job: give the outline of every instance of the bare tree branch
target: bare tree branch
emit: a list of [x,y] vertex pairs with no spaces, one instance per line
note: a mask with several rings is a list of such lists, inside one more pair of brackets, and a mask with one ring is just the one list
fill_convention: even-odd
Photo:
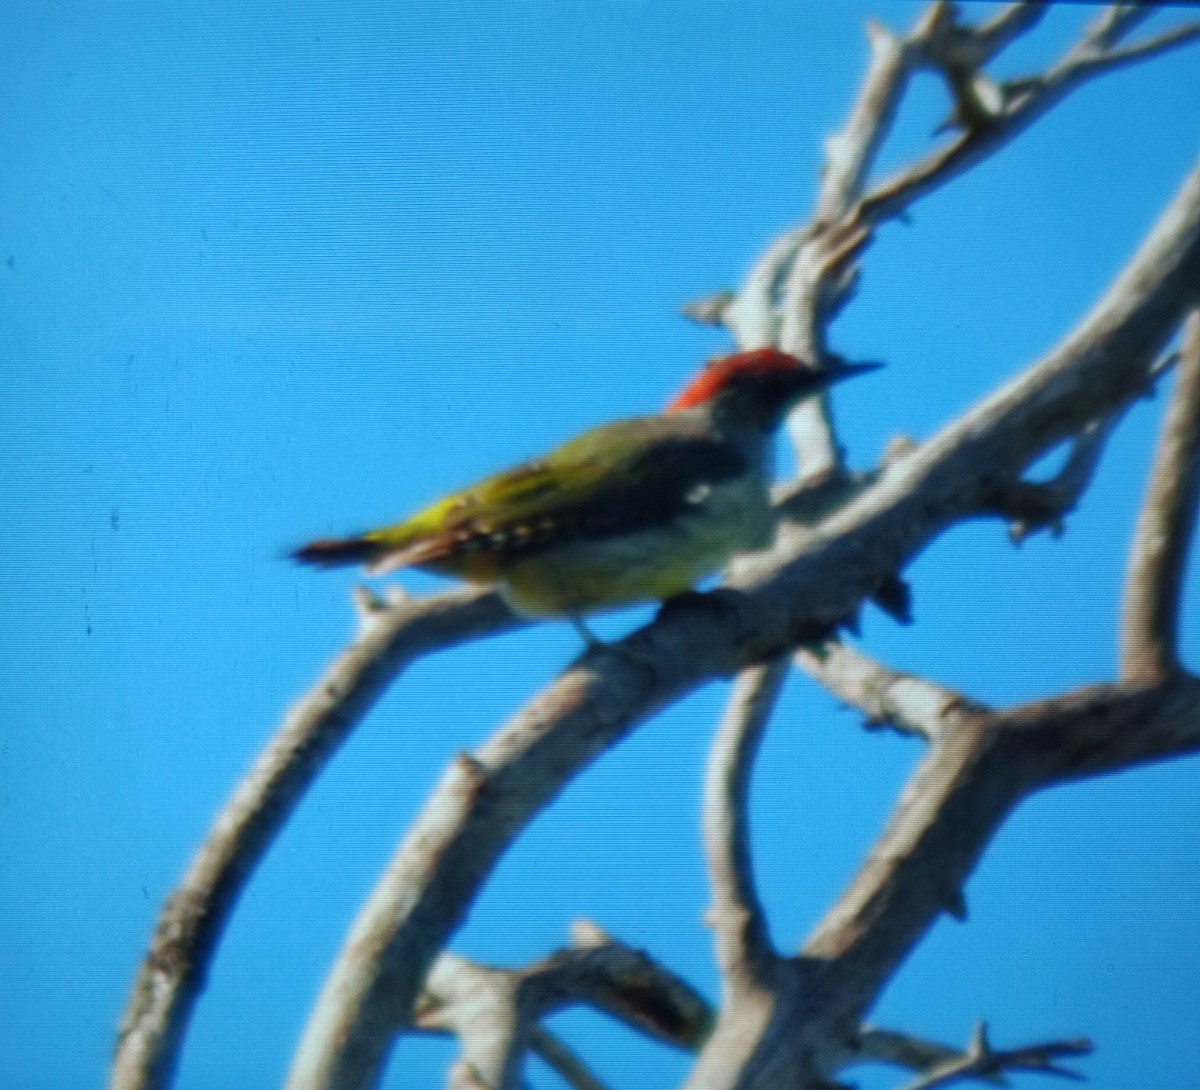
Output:
[[660,1041],[685,1049],[696,1049],[708,1031],[712,1016],[708,1003],[685,982],[643,953],[620,943],[594,925],[580,921],[573,929],[575,945],[525,969],[502,969],[482,966],[453,954],[443,953],[434,964],[412,1021],[418,1031],[452,1033],[461,1041],[463,1053],[450,1072],[449,1090],[519,1090],[525,1052],[535,1049],[579,1085],[595,1079],[566,1046],[537,1025],[542,1018],[571,1004],[587,1004]]
[[1182,45],[1200,38],[1200,23],[1192,23],[1179,26],[1143,41],[1103,53],[1080,62],[1078,70],[1075,74],[1079,77],[1089,77],[1107,72],[1126,65],[1155,57]]
[[[292,1077],[292,1087],[368,1087],[427,970],[505,846],[569,778],[653,711],[706,680],[828,634],[944,529],[983,510],[1036,456],[1128,402],[1200,281],[1197,253],[1197,180],[1194,175],[1131,266],[1084,324],[1059,350],[917,451],[811,513],[816,525],[788,526],[773,554],[739,567],[720,599],[730,608],[663,618],[610,653],[591,652],[475,756],[459,756],[364,912],[310,1022]],[[1148,9],[1115,5],[1047,75],[994,87],[979,68],[1038,20],[1036,4],[1013,4],[978,28],[959,26],[950,5],[936,2],[906,38],[872,29],[872,59],[864,90],[842,134],[832,140],[815,223],[782,236],[753,271],[735,304],[709,308],[746,345],[772,343],[820,358],[826,323],[853,290],[856,260],[877,225],[1004,145],[1086,79],[1193,39],[1198,27],[1182,27],[1133,45],[1120,45]],[[212,952],[246,880],[309,783],[395,674],[420,653],[520,625],[494,595],[468,590],[423,602],[386,605],[360,595],[363,633],[295,709],[225,810],[164,913],[126,1010],[112,1074],[112,1090],[165,1088]],[[942,67],[958,95],[967,94],[966,133],[862,198],[865,181],[915,66]],[[853,911],[854,888],[844,902],[854,927],[839,927],[838,908],[818,932],[843,953],[790,962],[774,997],[820,978],[846,1011],[859,1012],[872,986],[846,983],[847,967],[899,959],[927,916],[958,904],[953,881],[930,908],[912,912],[886,941]],[[1137,741],[1123,735],[1098,745],[1089,721],[1029,733],[1036,746],[1062,745],[1067,756],[1036,782],[1103,771],[1194,747],[1187,679],[1167,679],[1152,691],[1182,703]],[[811,484],[845,474],[826,405],[795,427]],[[895,678],[878,704],[899,721],[935,721],[914,707],[938,693]],[[1101,442],[1084,436],[1076,445],[1060,496],[1083,490]],[[998,722],[971,705],[943,713],[990,726],[963,732],[991,736]],[[795,1023],[795,1007],[784,1001],[755,1015]],[[1189,520],[1179,514],[1168,535],[1185,554]],[[1195,512],[1195,470],[1183,474],[1189,494],[1176,508]],[[975,846],[961,847],[950,870],[968,871]],[[908,905],[903,878],[877,891]],[[929,761],[949,761],[943,735],[936,735]],[[473,1059],[458,1074],[471,1086],[480,1070]],[[1173,560],[1157,564],[1158,578],[1167,578]],[[1000,790],[1029,790],[1026,777]],[[801,1032],[793,1047],[817,1047]]]
[[[962,1059],[964,1054],[957,1049],[942,1043],[908,1034],[867,1026],[858,1035],[854,1043],[852,1063],[865,1062],[887,1063],[914,1072],[923,1074]],[[1007,1087],[1008,1081],[998,1074],[981,1075],[976,1078],[995,1086]]]
[[1125,595],[1121,656],[1123,677],[1133,681],[1152,680],[1178,669],[1178,627],[1187,557],[1200,504],[1200,310],[1195,310],[1186,324],[1176,387],[1162,426],[1162,432],[1131,552]]
[[1003,1086],[1003,1073],[1020,1071],[1040,1073],[1080,1081],[1081,1075],[1056,1063],[1058,1058],[1088,1055],[1093,1050],[1092,1042],[1083,1039],[1050,1042],[997,1052],[989,1043],[985,1023],[979,1022],[976,1027],[966,1051],[958,1056],[932,1068],[921,1077],[906,1085],[903,1090],[928,1090],[962,1080],[994,1081],[999,1077]]
[[[946,528],[978,511],[993,480],[1021,470],[1040,453],[1141,391],[1149,368],[1200,286],[1200,170],[1189,178],[1135,257],[1085,321],[1050,355],[893,468],[796,550],[782,533],[778,552],[744,567],[729,588],[709,597],[724,605],[674,609],[612,649],[591,651],[489,741],[470,764],[460,760],[438,786],[356,923],[312,1014],[293,1067],[290,1090],[372,1086],[387,1051],[392,1025],[380,1011],[410,1009],[425,972],[464,914],[498,857],[529,820],[597,754],[617,742],[646,717],[710,677],[771,657],[828,629]],[[875,967],[844,993],[855,1011],[877,993],[879,969],[894,966],[955,891],[945,888],[927,912],[900,914],[901,923],[888,943],[850,941],[858,926],[836,923],[818,932],[822,947],[845,951],[846,963]],[[1003,813],[1009,801],[989,782],[981,814]],[[985,842],[979,839],[962,855],[962,873]],[[842,906],[836,920],[856,920],[858,909]],[[935,746],[938,763],[955,753]]]
[[748,800],[751,765],[790,668],[785,656],[764,665],[752,667],[740,673],[709,757],[704,796],[704,829],[713,901],[708,917],[716,938],[717,958],[726,988],[758,987],[776,956],[769,939],[763,910],[755,889],[750,851]]
[[557,1036],[542,1026],[534,1026],[530,1033],[529,1048],[553,1069],[572,1090],[608,1090],[607,1086],[601,1082],[580,1058]]
[[1062,536],[1064,517],[1075,509],[1091,482],[1109,438],[1124,415],[1124,407],[1099,420],[1088,422],[1073,441],[1071,450],[1063,466],[1053,478],[1044,482],[1015,479],[998,485],[994,503],[995,512],[1011,520],[1010,537],[1018,545],[1035,532],[1048,528],[1055,537]]
[[447,1082],[448,1090],[520,1090],[521,1071],[532,1020],[521,1001],[519,974],[482,966],[447,952],[439,957],[430,972],[425,993],[418,1004],[415,1021],[420,1028],[441,1030],[454,1033],[461,1044],[462,1054],[450,1069]]
[[1112,2],[1085,30],[1081,41],[1069,57],[1073,58],[1080,53],[1105,52],[1121,42],[1129,33],[1153,14],[1155,5],[1137,1],[1130,3]]
[[904,733],[913,734],[934,742],[945,730],[953,730],[960,716],[978,714],[986,709],[959,694],[918,676],[894,671],[853,648],[842,644],[827,644],[820,653],[805,648],[795,653],[795,664],[842,700],[864,712],[869,726],[888,725]]
[[[1146,59],[1191,40],[1200,32],[1200,25],[1176,28],[1146,43],[1112,51],[1108,46],[1130,28],[1123,15],[1116,31],[1093,32],[1076,45],[1044,76],[1030,77],[999,88],[1002,99],[984,124],[969,125],[961,134],[947,144],[879,185],[863,199],[858,212],[859,223],[870,227],[901,214],[917,200],[949,182],[1008,143],[1086,81],[1122,65]],[[961,77],[948,72],[951,84],[961,86]]]
[[360,633],[312,689],[290,709],[278,731],[218,817],[185,876],[164,907],[148,952],[137,975],[122,1022],[110,1079],[110,1090],[153,1090],[170,1084],[186,1025],[204,982],[208,963],[246,882],[309,786],[385,688],[411,662],[422,655],[480,637],[507,631],[527,623],[515,617],[496,594],[466,588],[421,601],[386,605],[359,593]]
[[[826,319],[837,300],[831,296],[848,297],[855,274],[852,258],[868,239],[865,233],[839,228],[852,204],[857,201],[870,168],[890,130],[912,70],[912,44],[874,21],[867,24],[871,58],[862,89],[843,130],[825,141],[826,161],[812,226],[804,232],[791,256],[787,274],[779,278],[781,296],[777,337],[781,349],[821,364],[827,353],[824,332]],[[831,398],[824,392],[800,405],[791,415],[787,425],[802,476],[815,478],[844,470],[842,451],[834,430]]]
[[[833,223],[842,218],[858,199],[870,167],[889,132],[912,70],[910,53],[913,47],[911,40],[899,37],[881,24],[872,20],[868,22],[867,31],[871,54],[870,65],[859,95],[844,129],[826,141],[825,148],[827,163],[813,220],[822,223]],[[925,37],[930,20],[937,17],[931,14],[923,17],[913,37]]]
[[1200,749],[1200,681],[1180,676],[1149,686],[1099,686],[1005,712],[965,717],[937,740],[907,786],[892,820],[851,886],[802,947],[805,956],[827,960],[841,1002],[852,1002],[860,1017],[903,958],[940,913],[959,904],[962,886],[988,841],[1017,802],[1031,792],[1050,785]]
[[966,42],[962,43],[962,35],[957,35],[956,48],[963,51],[958,58],[961,62],[979,68],[991,60],[1015,40],[1035,27],[1045,14],[1046,5],[1030,0],[1019,0],[1006,6],[994,16],[977,27],[966,38]]
[[686,982],[641,950],[631,948],[588,921],[577,921],[572,927],[573,948],[559,952],[522,972],[522,988],[539,1017],[570,1004],[587,1004],[651,1038],[680,1049],[691,1050],[699,1046],[711,1028],[712,1010],[707,1001]]

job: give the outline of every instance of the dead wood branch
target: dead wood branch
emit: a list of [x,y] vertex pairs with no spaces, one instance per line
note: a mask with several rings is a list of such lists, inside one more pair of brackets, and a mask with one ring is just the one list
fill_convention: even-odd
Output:
[[[823,640],[945,530],[989,510],[1037,458],[1064,440],[1077,440],[1066,470],[1039,499],[1062,511],[1085,489],[1103,440],[1094,431],[1143,391],[1155,359],[1200,291],[1200,172],[1195,172],[1106,297],[1056,350],[915,451],[860,479],[846,473],[825,402],[796,419],[792,432],[805,464],[799,503],[826,489],[801,524],[786,524],[773,553],[740,563],[716,598],[727,608],[675,611],[608,651],[591,650],[482,748],[454,761],[355,924],[305,1032],[289,1084],[296,1090],[369,1088],[436,959],[506,847],[578,772],[654,712],[712,678],[761,667],[802,643]],[[892,722],[919,729],[932,743],[879,845],[853,884],[794,959],[766,957],[757,1002],[724,1012],[697,1069],[711,1087],[829,1083],[879,989],[940,912],[963,912],[962,885],[1011,806],[1042,786],[1197,749],[1197,682],[1174,671],[1174,642],[1179,579],[1196,504],[1195,415],[1186,424],[1168,422],[1145,513],[1134,557],[1127,623],[1124,682],[1003,714],[941,701],[937,687],[859,664],[846,676],[821,679]],[[981,67],[1038,20],[1035,4],[1013,4],[977,28],[960,25],[950,4],[935,3],[906,37],[873,27],[868,78],[843,131],[832,139],[814,221],[781,237],[754,268],[736,299],[705,307],[703,318],[725,322],[744,346],[773,343],[820,361],[828,322],[852,295],[859,258],[878,226],[997,151],[1088,79],[1195,38],[1196,26],[1126,44],[1147,10],[1114,6],[1047,73],[996,85]],[[413,657],[519,625],[494,595],[464,591],[421,602],[383,604],[361,596],[362,632],[309,696],[299,702],[223,814],[164,913],[129,1000],[113,1068],[112,1090],[156,1090],[169,1084],[182,1037],[213,951],[245,882],[309,784],[387,684]],[[867,180],[910,77],[920,67],[942,70],[956,96],[960,134],[873,190]],[[757,725],[745,720],[728,755],[724,808],[744,807],[744,775]],[[748,868],[736,861],[737,814],[723,832],[729,905],[756,906]],[[468,1084],[497,1059],[502,1080],[512,1051],[503,1043],[479,1047],[458,1073]],[[521,1046],[553,1048],[533,1026]],[[730,963],[754,961],[743,936]],[[1170,420],[1189,410],[1178,391]]]
[[1083,1079],[1078,1073],[1057,1063],[1059,1058],[1089,1055],[1093,1047],[1090,1041],[1082,1039],[1049,1042],[1007,1050],[994,1050],[988,1039],[986,1024],[979,1022],[967,1047],[962,1054],[931,1067],[919,1078],[907,1084],[904,1090],[928,1090],[962,1080],[996,1081],[999,1085],[1007,1085],[1004,1075],[1009,1072],[1034,1072],[1075,1080]]
[[[410,1008],[427,968],[459,922],[496,860],[533,815],[597,754],[617,742],[646,717],[702,682],[821,636],[946,528],[979,511],[995,480],[1007,478],[1086,423],[1140,394],[1152,363],[1176,328],[1200,283],[1200,176],[1198,169],[1190,177],[1133,260],[1081,325],[1052,353],[887,472],[881,480],[829,520],[795,552],[782,534],[781,551],[746,565],[719,596],[725,607],[674,610],[611,649],[591,651],[483,746],[469,767],[461,761],[447,773],[365,906],[319,999],[292,1070],[292,1089],[371,1087],[390,1044],[392,1027],[378,1011]],[[831,1007],[860,1018],[883,982],[936,915],[959,895],[953,872],[964,875],[1016,796],[1016,785],[988,779],[982,803],[977,798],[966,837],[952,840],[947,887],[898,916],[885,941],[859,921],[861,888],[856,888],[815,937],[817,958],[835,959],[846,975]],[[945,751],[935,748],[936,769],[923,806],[944,803],[938,786],[954,791]],[[917,831],[906,820],[900,828],[906,838]]]
[[361,625],[357,637],[311,690],[290,709],[278,731],[218,817],[185,876],[165,906],[136,979],[122,1020],[109,1090],[150,1090],[170,1084],[189,1016],[204,984],[208,963],[245,884],[306,791],[377,698],[406,666],[422,655],[523,625],[494,594],[467,588],[417,602],[394,601],[392,606],[357,595]]
[[753,760],[773,709],[790,669],[785,657],[741,672],[710,753],[705,789],[704,828],[713,900],[708,919],[716,938],[717,960],[727,989],[758,988],[776,956],[770,944],[763,910],[755,889],[751,860],[748,815],[749,782]]
[[1164,420],[1150,481],[1131,550],[1126,586],[1121,651],[1122,675],[1133,681],[1162,677],[1178,668],[1178,630],[1186,563],[1200,502],[1200,309],[1192,313],[1186,326],[1174,394]]
[[827,644],[820,654],[808,649],[799,650],[794,657],[795,664],[840,699],[865,713],[867,727],[890,726],[903,733],[913,734],[933,742],[946,730],[953,730],[960,716],[977,714],[985,709],[960,694],[944,688],[926,679],[892,670],[855,649],[842,644]]
[[453,1033],[462,1044],[462,1054],[449,1073],[449,1090],[519,1090],[525,1053],[535,1049],[576,1085],[595,1084],[595,1078],[569,1048],[538,1024],[547,1016],[570,1005],[587,1004],[660,1041],[685,1049],[695,1049],[703,1041],[712,1019],[708,1003],[685,982],[640,951],[626,946],[591,924],[582,921],[573,928],[574,946],[524,969],[505,969],[483,966],[446,952],[435,962],[411,1023],[419,1031]]

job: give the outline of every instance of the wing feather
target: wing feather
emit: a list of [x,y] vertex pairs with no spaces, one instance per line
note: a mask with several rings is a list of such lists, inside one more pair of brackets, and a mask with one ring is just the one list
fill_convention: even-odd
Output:
[[700,431],[682,432],[677,422],[654,417],[616,422],[590,431],[551,453],[491,477],[419,511],[407,521],[364,535],[377,551],[373,572],[419,565],[456,574],[488,575],[498,562],[527,556],[584,537],[592,539],[634,532],[671,521],[695,506],[718,483],[746,470],[745,459],[735,448]]

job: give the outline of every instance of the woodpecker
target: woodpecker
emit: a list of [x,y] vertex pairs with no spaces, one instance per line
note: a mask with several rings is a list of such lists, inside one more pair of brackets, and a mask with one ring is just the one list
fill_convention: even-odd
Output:
[[773,540],[775,528],[770,492],[774,432],[798,402],[849,376],[875,369],[879,364],[853,364],[834,358],[821,370],[771,347],[714,359],[660,414],[618,421],[590,430],[552,451],[441,499],[397,524],[347,538],[312,541],[291,554],[299,562],[324,567],[362,563],[372,575],[413,567],[495,587],[516,613],[529,618],[568,618],[593,643],[580,617],[594,611],[680,595],[722,568],[734,554],[764,548]]

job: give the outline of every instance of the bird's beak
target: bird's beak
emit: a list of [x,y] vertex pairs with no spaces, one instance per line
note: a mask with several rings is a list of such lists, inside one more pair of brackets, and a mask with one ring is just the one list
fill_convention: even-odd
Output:
[[881,362],[850,362],[836,356],[832,356],[827,359],[825,366],[814,376],[822,386],[830,386],[847,378],[879,370],[885,366]]

